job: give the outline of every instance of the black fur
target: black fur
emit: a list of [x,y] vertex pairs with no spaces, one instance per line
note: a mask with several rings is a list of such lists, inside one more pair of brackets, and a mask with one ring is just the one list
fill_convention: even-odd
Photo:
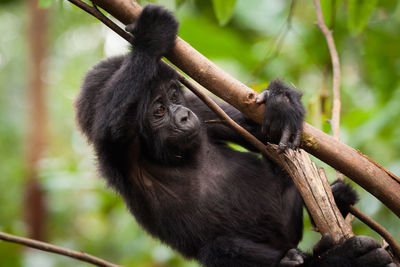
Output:
[[[234,131],[222,124],[206,122],[217,118],[206,106],[190,93],[185,93],[180,87],[174,72],[160,64],[160,57],[169,51],[174,44],[178,23],[168,11],[155,5],[147,5],[135,25],[129,25],[126,29],[134,35],[133,51],[129,55],[105,60],[96,65],[86,76],[77,103],[77,117],[80,128],[94,146],[100,171],[112,187],[122,195],[128,207],[139,223],[148,233],[166,243],[186,257],[196,259],[206,266],[277,266],[285,255],[291,259],[293,253],[285,254],[288,250],[296,247],[302,236],[303,222],[301,197],[289,176],[271,161],[251,153],[243,153],[232,150],[226,145],[226,141],[238,143],[250,149],[255,150]],[[263,135],[261,127],[227,104],[220,105],[232,118],[260,139],[265,135],[273,135],[276,141],[283,132],[282,125],[288,125],[289,143],[301,131],[304,109],[300,101],[300,94],[280,81],[273,81],[270,86],[270,94],[264,96],[261,102],[267,102],[264,126],[270,125]],[[300,257],[302,261],[312,264],[315,258],[311,256],[296,256],[294,261]],[[339,258],[342,252],[338,248],[338,253],[327,253]],[[340,201],[347,204],[355,201]]]
[[332,192],[335,199],[336,204],[341,212],[342,212],[343,217],[346,217],[349,212],[349,206],[354,204],[358,201],[358,197],[354,190],[353,190],[349,184],[340,181],[340,180],[336,180],[331,186]]
[[302,129],[302,125],[305,111],[303,106],[299,100],[302,95],[300,92],[294,90],[289,86],[278,80],[273,80],[268,87],[268,96],[265,102],[269,112],[265,112],[263,123],[263,133],[268,136],[269,140],[275,143],[280,141],[282,131],[286,126],[293,132],[298,129]]

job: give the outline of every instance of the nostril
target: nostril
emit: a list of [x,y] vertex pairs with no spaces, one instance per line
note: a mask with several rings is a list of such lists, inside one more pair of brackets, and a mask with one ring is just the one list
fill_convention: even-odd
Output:
[[181,117],[180,122],[182,122],[183,123],[188,121],[190,114],[189,110],[186,115]]
[[188,116],[183,116],[180,121],[182,122],[186,122],[188,120]]

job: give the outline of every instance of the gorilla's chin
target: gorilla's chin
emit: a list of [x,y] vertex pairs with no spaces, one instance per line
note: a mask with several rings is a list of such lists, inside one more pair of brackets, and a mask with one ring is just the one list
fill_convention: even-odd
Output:
[[193,128],[193,129],[182,131],[168,137],[165,143],[169,148],[170,149],[177,153],[183,154],[187,154],[192,152],[197,149],[200,145],[201,141],[201,130],[198,128]]

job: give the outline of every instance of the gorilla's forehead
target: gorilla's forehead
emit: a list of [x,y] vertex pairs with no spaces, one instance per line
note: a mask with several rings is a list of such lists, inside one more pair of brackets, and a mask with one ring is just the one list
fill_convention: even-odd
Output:
[[182,88],[178,80],[174,79],[170,79],[168,80],[160,80],[152,91],[152,99],[153,99],[158,96],[169,96],[172,92],[177,91],[181,92]]

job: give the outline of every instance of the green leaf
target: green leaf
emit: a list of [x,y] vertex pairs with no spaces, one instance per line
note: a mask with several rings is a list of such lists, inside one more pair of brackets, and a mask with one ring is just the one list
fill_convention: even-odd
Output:
[[213,4],[214,12],[218,20],[220,25],[222,26],[229,22],[233,14],[234,7],[236,3],[236,0],[212,0]]
[[355,35],[357,35],[361,33],[364,29],[369,19],[377,4],[378,0],[370,0],[366,1],[362,0],[348,0],[348,15],[349,13],[348,22],[348,27],[351,33]]
[[321,7],[325,23],[328,27],[329,28],[331,28],[335,21],[331,21],[334,20],[338,11],[338,6],[339,8],[342,3],[342,0],[324,0],[322,1],[321,2]]
[[41,8],[47,8],[51,6],[54,2],[54,0],[39,0],[38,5]]

